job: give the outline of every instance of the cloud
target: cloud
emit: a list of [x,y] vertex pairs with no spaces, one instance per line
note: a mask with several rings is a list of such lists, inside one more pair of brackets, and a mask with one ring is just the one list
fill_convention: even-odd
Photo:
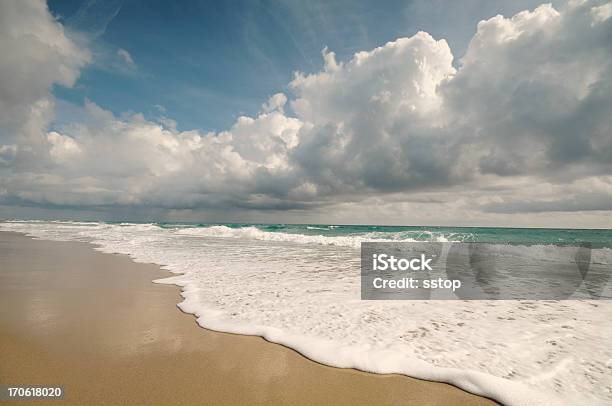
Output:
[[[605,199],[612,200],[609,177],[612,173],[612,26],[607,3],[595,1],[570,2],[557,10],[548,4],[507,18],[499,16],[480,22],[465,54],[457,61],[447,43],[422,31],[409,38],[400,38],[339,63],[331,50],[323,49],[323,70],[310,74],[296,73],[287,93],[274,94],[255,117],[240,117],[230,129],[221,132],[179,131],[172,119],[147,120],[140,114],[117,116],[87,100],[81,120],[47,131],[53,109],[52,84],[72,86],[90,57],[88,50],[74,45],[42,3],[2,2],[0,51],[11,57],[1,61],[0,108],[2,135],[0,149],[0,201],[61,207],[146,207],[172,209],[299,210],[303,212],[341,209],[353,204],[369,210],[378,206],[427,213],[426,206],[446,210],[445,216],[484,218],[492,213],[611,210]],[[116,53],[126,64],[133,63],[129,52],[121,49]]]
[[509,193],[499,194],[495,200],[491,200],[482,205],[482,210],[493,213],[517,213],[524,212],[529,213],[552,212],[597,211],[612,211],[612,176],[608,175],[585,177],[565,183],[556,183],[542,182],[522,187],[520,195]]
[[44,131],[52,116],[54,99],[50,91],[52,85],[73,86],[79,75],[80,70],[90,59],[89,52],[78,47],[67,37],[61,24],[54,19],[43,2],[33,1],[8,1],[0,4],[0,74],[0,144],[14,144],[27,138],[30,148],[34,148],[45,139]]
[[131,56],[129,52],[124,49],[121,48],[117,50],[117,55],[122,61],[126,66],[129,69],[136,69],[136,65]]
[[252,205],[259,207],[267,201],[279,206],[272,196],[260,196],[266,193],[270,195],[282,193],[280,182],[288,169],[287,152],[297,141],[297,133],[301,125],[298,119],[287,117],[278,111],[262,114],[256,118],[242,117],[229,131],[221,133],[201,133],[197,131],[179,131],[162,123],[147,121],[139,113],[119,118],[87,100],[83,112],[83,122],[67,124],[58,132],[54,131],[47,134],[49,153],[45,177],[19,173],[6,177],[4,182],[21,199],[43,204],[64,205],[157,205],[165,207],[184,207],[230,205],[245,207]]
[[358,52],[350,61],[338,65],[332,53],[324,52],[325,67],[322,72],[306,76],[298,73],[290,85],[297,97],[290,104],[301,120],[312,126],[301,134],[301,142],[292,153],[295,161],[309,179],[327,193],[347,192],[367,189],[394,191],[446,184],[452,181],[458,174],[454,173],[459,147],[444,129],[447,124],[443,110],[444,100],[438,91],[439,84],[455,75],[452,53],[445,40],[436,41],[429,34],[421,32],[410,38],[402,38],[368,52]]
[[84,0],[74,15],[67,20],[67,24],[76,31],[83,33],[91,37],[100,37],[105,33],[108,26],[119,13],[123,5],[123,0],[106,0],[102,1],[96,0]]
[[609,173],[610,169],[612,145],[610,112],[612,108],[610,81],[611,75],[610,23],[596,23],[592,11],[598,7],[588,2],[572,2],[559,12],[549,5],[543,5],[530,12],[525,10],[509,19],[498,16],[479,24],[478,30],[461,62],[461,67],[453,80],[442,85],[441,90],[459,128],[474,135],[473,145],[478,148],[475,157],[481,172],[505,176],[524,174],[556,175],[560,171],[575,170],[579,168]]
[[139,68],[128,51],[104,40],[104,35],[109,25],[119,14],[123,6],[124,0],[84,0],[74,14],[63,21],[73,40],[79,47],[88,49],[91,55],[90,64],[97,69],[116,74],[130,75],[135,73]]
[[593,7],[591,10],[593,21],[592,25],[598,24],[604,22],[612,17],[612,3],[608,3],[600,6]]
[[80,44],[80,46],[89,50],[92,56],[91,59],[90,67],[96,69],[112,74],[119,75],[132,76],[138,72],[138,66],[128,51],[122,48],[119,48],[100,39],[92,37],[82,36],[79,34],[73,34]]
[[262,112],[267,113],[277,110],[283,112],[284,107],[287,102],[287,98],[285,94],[281,93],[277,93],[271,97],[268,101],[262,105]]

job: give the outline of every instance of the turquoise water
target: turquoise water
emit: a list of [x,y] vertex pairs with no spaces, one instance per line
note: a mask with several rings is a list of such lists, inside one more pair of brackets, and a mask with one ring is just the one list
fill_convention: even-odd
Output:
[[235,229],[254,227],[262,231],[293,234],[312,235],[319,235],[332,237],[341,236],[362,236],[366,235],[371,238],[413,239],[425,241],[434,240],[440,237],[454,241],[499,243],[510,244],[524,244],[528,243],[541,244],[574,244],[589,243],[593,248],[612,247],[612,229],[565,229],[470,227],[407,226],[344,225],[310,224],[257,224],[235,223],[196,224],[190,223],[156,223],[163,228],[200,227],[223,226]]

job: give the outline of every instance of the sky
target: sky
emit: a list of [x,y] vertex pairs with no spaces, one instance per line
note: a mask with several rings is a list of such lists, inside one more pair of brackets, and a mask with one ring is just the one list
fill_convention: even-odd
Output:
[[[86,97],[116,114],[128,111],[144,113],[145,117],[155,119],[162,112],[176,121],[180,130],[222,131],[230,127],[240,115],[255,115],[265,99],[278,92],[286,91],[295,71],[313,73],[322,68],[321,50],[326,46],[336,53],[338,60],[349,60],[355,52],[372,49],[394,39],[411,36],[422,30],[438,38],[445,38],[458,55],[464,53],[479,21],[500,13],[513,14],[526,8],[538,5],[538,1],[497,2],[468,0],[464,3],[437,1],[392,2],[352,1],[194,1],[176,2],[144,1],[49,1],[49,9],[66,28],[94,39],[89,45],[95,60],[81,71],[78,87],[57,87],[54,94],[61,100],[81,105]],[[64,120],[70,120],[75,111],[67,107]],[[128,63],[119,52],[129,56]]]
[[0,125],[0,217],[224,222],[363,223],[376,224],[612,228],[612,105],[611,93],[612,3],[600,0],[562,1],[541,5],[539,1],[237,1],[67,1],[8,0],[0,4]]

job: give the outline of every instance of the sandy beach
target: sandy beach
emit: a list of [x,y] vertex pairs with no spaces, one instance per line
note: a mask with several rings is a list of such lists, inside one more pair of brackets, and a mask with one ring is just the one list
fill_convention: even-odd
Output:
[[378,375],[324,366],[309,360],[292,350],[258,338],[209,331],[198,326],[193,316],[182,312],[175,306],[180,300],[178,287],[154,284],[151,280],[167,276],[167,272],[154,265],[135,263],[125,256],[98,253],[85,243],[42,241],[14,233],[0,232],[0,382],[4,384],[64,385],[65,399],[57,403],[78,405],[105,404],[189,405],[194,404],[325,404],[480,405],[494,405],[491,400],[473,395],[446,384],[424,381],[396,375]]

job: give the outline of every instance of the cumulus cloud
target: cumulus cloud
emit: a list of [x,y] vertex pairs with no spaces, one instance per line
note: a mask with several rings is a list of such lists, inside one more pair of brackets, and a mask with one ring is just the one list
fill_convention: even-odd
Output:
[[281,93],[277,93],[271,97],[267,102],[262,105],[262,110],[265,114],[276,110],[283,111],[284,107],[287,102],[287,98],[285,94]]
[[580,169],[610,172],[612,146],[610,113],[612,106],[610,82],[611,74],[610,23],[594,21],[592,11],[598,7],[588,2],[572,2],[559,12],[549,5],[543,5],[531,12],[525,10],[509,19],[498,16],[480,23],[456,76],[440,88],[460,130],[474,134],[480,172],[504,176],[522,174],[539,174],[554,175],[558,170]]
[[66,35],[63,28],[50,14],[45,3],[38,1],[9,1],[0,4],[0,51],[2,55],[0,59],[0,144],[13,143],[27,138],[32,147],[38,142],[44,140],[44,131],[52,116],[54,99],[50,91],[52,84],[72,86],[78,78],[80,70],[90,59],[89,51],[78,48]]
[[[612,162],[612,24],[609,3],[598,1],[573,1],[558,9],[546,5],[508,17],[498,16],[480,22],[465,54],[457,60],[446,42],[421,31],[410,38],[400,38],[369,51],[357,52],[349,61],[337,61],[334,52],[323,49],[323,70],[308,75],[298,72],[289,86],[290,94],[274,94],[255,117],[240,117],[230,129],[222,132],[178,131],[169,119],[150,121],[137,114],[119,117],[86,100],[83,120],[48,131],[53,109],[52,84],[72,86],[90,55],[70,40],[42,2],[11,2],[1,3],[0,52],[11,57],[0,60],[0,131],[0,188],[5,202],[78,207],[112,205],[166,208],[290,209],[313,210],[362,202],[364,207],[394,206],[409,211],[427,205],[438,205],[459,215],[522,212],[610,210]],[[117,54],[126,63],[133,62],[128,52]],[[19,161],[20,151],[39,151],[28,155]]]
[[298,117],[313,127],[301,134],[301,142],[293,152],[294,160],[308,178],[327,193],[334,193],[372,189],[392,191],[450,183],[461,174],[455,173],[459,146],[443,129],[448,125],[443,109],[444,100],[438,91],[439,84],[456,74],[452,64],[453,56],[445,40],[434,40],[429,34],[421,32],[410,38],[402,38],[368,52],[359,52],[347,63],[337,64],[332,53],[325,52],[325,68],[322,72],[306,76],[298,73],[290,85],[297,97],[290,103]]

